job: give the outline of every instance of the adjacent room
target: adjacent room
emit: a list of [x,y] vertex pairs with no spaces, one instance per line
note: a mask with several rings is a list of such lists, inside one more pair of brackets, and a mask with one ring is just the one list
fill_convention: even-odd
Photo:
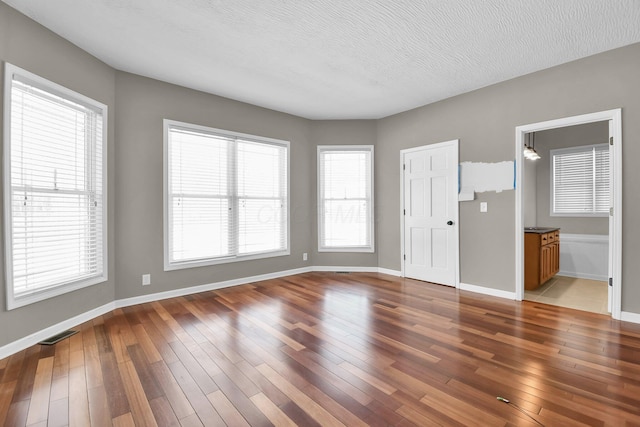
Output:
[[640,158],[640,3],[634,0],[528,1],[217,1],[1,0],[0,9],[2,192],[2,240],[0,308],[0,425],[13,426],[571,426],[640,425],[640,229],[632,224],[640,214],[640,169],[631,163]]

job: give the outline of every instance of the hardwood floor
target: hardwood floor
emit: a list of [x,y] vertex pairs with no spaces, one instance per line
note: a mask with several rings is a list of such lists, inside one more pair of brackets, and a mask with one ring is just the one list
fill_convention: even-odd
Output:
[[[565,426],[640,425],[640,326],[612,320],[607,316],[529,302],[517,303],[412,280],[371,273],[309,273],[120,309],[79,326],[81,332],[53,346],[35,346],[0,361],[0,424],[7,426],[223,426],[434,426]],[[499,395],[511,401],[507,404],[496,399]]]

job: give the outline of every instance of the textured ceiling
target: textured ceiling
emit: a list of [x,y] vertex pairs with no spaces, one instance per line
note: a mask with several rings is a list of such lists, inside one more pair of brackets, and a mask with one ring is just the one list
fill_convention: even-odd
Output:
[[632,0],[225,0],[2,0],[11,6],[117,69],[142,75],[307,118],[330,119],[380,118],[505,80],[604,51],[640,41],[640,0]]

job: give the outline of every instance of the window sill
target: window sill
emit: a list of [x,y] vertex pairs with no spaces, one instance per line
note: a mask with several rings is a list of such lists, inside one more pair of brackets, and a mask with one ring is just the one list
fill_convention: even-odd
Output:
[[170,271],[193,268],[226,264],[243,261],[255,260],[275,257],[286,256],[290,255],[290,251],[288,250],[273,252],[261,253],[243,256],[230,257],[211,259],[199,260],[180,262],[171,262],[167,261],[167,257],[165,257],[164,271]]
[[23,295],[15,298],[12,294],[7,296],[7,310],[11,310],[45,300],[81,289],[87,288],[91,286],[106,282],[108,278],[106,274],[79,282],[75,282]]

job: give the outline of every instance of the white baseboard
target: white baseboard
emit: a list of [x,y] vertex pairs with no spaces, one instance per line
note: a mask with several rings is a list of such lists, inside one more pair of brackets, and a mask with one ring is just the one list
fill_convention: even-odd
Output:
[[378,272],[378,267],[369,267],[347,266],[314,266],[311,271],[324,272]]
[[400,271],[377,267],[371,267],[349,266],[313,266],[310,271],[325,272],[372,272],[391,275],[393,276],[400,277],[401,273]]
[[271,273],[224,281],[173,290],[145,295],[116,300],[115,303],[116,308],[124,307],[187,295],[219,289],[251,283],[299,274],[314,271],[312,266]]
[[516,293],[514,292],[499,290],[482,286],[475,285],[463,283],[460,282],[459,289],[462,290],[473,292],[506,299],[515,300],[516,298]]
[[640,324],[640,313],[627,312],[623,311],[622,310],[620,320],[638,324]]
[[57,334],[100,316],[115,309],[116,305],[113,301],[104,305],[88,311],[56,324],[0,347],[0,360],[25,349]]
[[401,277],[402,275],[401,271],[378,267],[378,269],[377,269],[379,273],[390,275],[398,277]]
[[583,273],[576,272],[570,271],[564,271],[560,270],[556,275],[562,276],[576,278],[592,280],[599,281],[608,281],[608,277],[606,275],[602,275]]

